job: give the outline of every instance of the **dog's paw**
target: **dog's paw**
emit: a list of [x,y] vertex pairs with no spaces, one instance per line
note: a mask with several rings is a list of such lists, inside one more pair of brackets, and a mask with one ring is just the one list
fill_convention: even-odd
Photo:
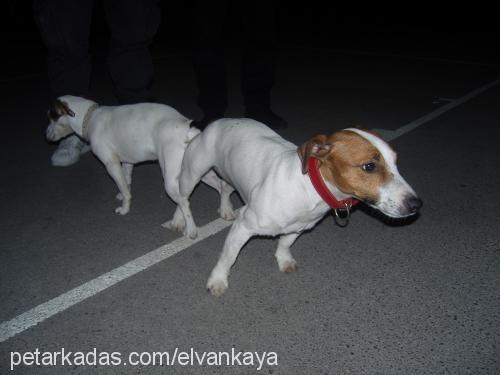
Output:
[[183,235],[191,239],[195,239],[198,235],[198,233],[197,228],[191,229],[190,229],[186,227],[183,232]]
[[170,220],[160,225],[163,227],[170,230],[182,233],[184,232],[185,226],[184,222],[174,221],[176,220]]
[[290,259],[284,260],[280,262],[279,260],[278,262],[279,268],[281,272],[287,273],[291,273],[296,271],[298,267],[297,264],[297,262],[292,258]]
[[221,218],[227,221],[232,221],[236,219],[236,212],[230,207],[222,207],[218,209],[218,213],[219,213]]
[[122,201],[123,199],[123,195],[119,192],[118,194],[117,192],[116,198],[117,200]]
[[160,225],[163,227],[170,230],[181,233],[186,237],[193,239],[197,237],[198,233],[197,228],[188,229],[186,226],[184,221],[181,221],[171,220],[167,222],[166,222]]
[[125,215],[129,212],[129,208],[127,207],[120,206],[115,209],[115,213],[117,213],[121,215]]
[[207,290],[214,296],[219,297],[226,291],[228,287],[228,283],[227,279],[217,278],[210,277],[207,283]]

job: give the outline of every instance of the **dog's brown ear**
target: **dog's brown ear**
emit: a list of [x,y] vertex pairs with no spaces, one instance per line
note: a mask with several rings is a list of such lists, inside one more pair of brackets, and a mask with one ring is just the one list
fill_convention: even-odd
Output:
[[56,121],[60,116],[61,118],[62,114],[60,111],[59,100],[56,99],[56,100],[52,102],[47,113],[49,120],[51,120]]
[[71,117],[75,117],[75,113],[70,109],[67,103],[58,99],[56,99],[51,105],[48,112],[48,115],[50,119],[55,121],[61,117],[61,116],[68,115]]
[[59,101],[59,102],[62,107],[62,111],[63,109],[64,114],[69,115],[71,117],[75,117],[75,115],[74,111],[71,110],[66,102],[62,101]]
[[302,173],[304,174],[308,173],[308,161],[310,157],[314,157],[321,160],[329,153],[333,145],[328,141],[328,137],[325,135],[317,135],[301,145],[297,150],[297,151],[302,163]]

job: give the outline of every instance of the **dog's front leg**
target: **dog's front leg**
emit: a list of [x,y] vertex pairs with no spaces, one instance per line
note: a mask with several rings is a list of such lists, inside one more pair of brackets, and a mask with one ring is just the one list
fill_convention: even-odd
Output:
[[228,277],[231,267],[234,263],[242,247],[254,233],[247,228],[243,220],[244,212],[240,212],[237,219],[233,224],[227,237],[221,254],[217,264],[212,271],[207,283],[207,289],[215,296],[219,296],[223,294],[228,287]]
[[292,256],[290,250],[291,245],[293,244],[300,234],[301,233],[289,233],[291,234],[282,235],[279,240],[277,249],[275,254],[279,267],[280,271],[287,273],[293,272],[297,270],[296,262]]
[[122,197],[122,205],[116,208],[114,212],[124,215],[129,212],[130,206],[131,194],[125,177],[121,166],[119,162],[110,162],[105,164],[107,170],[110,175],[113,179],[117,185],[119,190]]

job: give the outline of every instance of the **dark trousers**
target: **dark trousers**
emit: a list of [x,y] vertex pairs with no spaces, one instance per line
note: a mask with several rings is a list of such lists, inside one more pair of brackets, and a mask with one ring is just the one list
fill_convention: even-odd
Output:
[[[110,73],[115,86],[116,96],[121,104],[149,101],[152,97],[150,92],[153,78],[153,66],[149,48],[160,22],[160,11],[157,0],[104,0],[104,7],[111,36],[109,44],[108,64]],[[51,98],[67,94],[88,96],[91,68],[89,49],[89,40],[93,0],[34,0],[34,15],[43,40],[49,50],[47,62]]]
[[[223,31],[226,17],[237,17],[239,23],[237,32],[242,36],[238,39],[242,51],[241,62],[241,87],[246,109],[270,106],[270,92],[274,82],[274,56],[276,43],[274,23],[273,1],[267,0],[195,0],[193,11],[193,31],[194,65],[199,89],[198,104],[205,113],[223,115],[227,105],[227,85],[223,46]],[[229,9],[235,12],[229,14]],[[226,32],[233,33],[232,29]]]

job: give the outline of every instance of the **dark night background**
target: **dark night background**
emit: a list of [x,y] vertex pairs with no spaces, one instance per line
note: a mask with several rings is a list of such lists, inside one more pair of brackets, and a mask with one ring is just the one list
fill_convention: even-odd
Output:
[[[337,4],[328,6],[319,1],[310,1],[306,3],[275,1],[276,29],[280,47],[297,46],[397,54],[422,57],[470,61],[494,64],[500,62],[500,52],[497,34],[500,29],[494,9],[474,4],[475,8],[453,5],[419,3],[379,6]],[[10,1],[3,2],[2,20],[3,62],[7,68],[2,69],[2,79],[44,72],[44,49],[33,20],[31,1]],[[161,2],[162,12],[162,22],[152,47],[153,57],[158,46],[169,52],[188,51],[190,44],[191,20],[190,1],[165,1]],[[92,34],[92,53],[94,60],[104,59],[107,29],[101,2],[95,1]],[[232,31],[226,37],[229,43],[239,21],[234,18],[225,26]]]

